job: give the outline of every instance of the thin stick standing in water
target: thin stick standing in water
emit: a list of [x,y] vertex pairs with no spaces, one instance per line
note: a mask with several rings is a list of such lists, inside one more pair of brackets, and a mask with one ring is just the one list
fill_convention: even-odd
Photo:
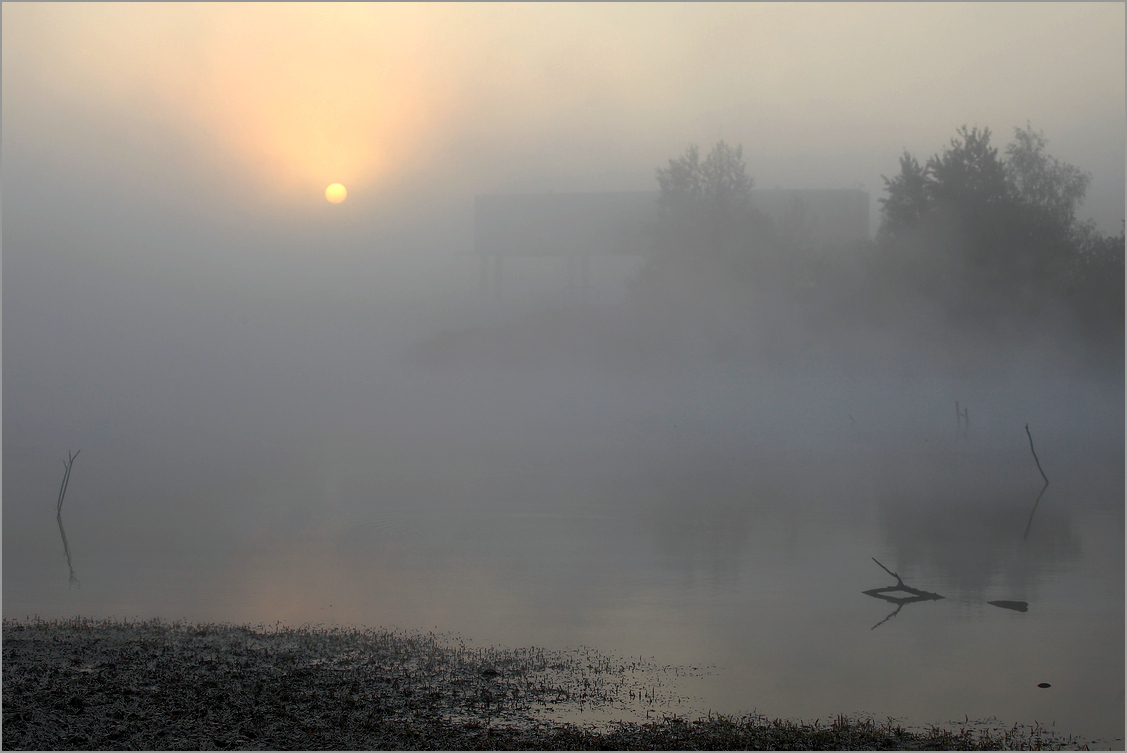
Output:
[[966,408],[960,408],[960,403],[956,399],[955,403],[956,419],[956,442],[960,435],[965,439],[968,439],[969,429],[969,410]]
[[956,442],[961,434],[964,439],[968,439],[969,429],[969,412],[967,408],[960,409],[960,403],[956,399],[955,403],[956,417]]
[[68,453],[69,461],[64,465],[65,471],[57,503],[57,514],[61,516],[61,509],[67,486],[69,482],[69,477],[73,463],[80,451],[80,450],[72,456]]
[[1046,488],[1049,484],[1049,481],[1042,468],[1035,452],[1031,435],[1028,425],[1027,423],[1025,427],[1029,440],[1032,453],[1039,471],[1044,479]]
[[80,450],[72,456],[68,453],[68,462],[64,464],[66,468],[61,486],[57,504],[57,520],[58,524],[70,575],[70,582],[72,586],[77,582],[77,577],[73,568],[68,544],[63,526],[61,515],[61,510],[66,490],[69,483],[69,478],[73,463],[80,451]]
[[1031,527],[1035,512],[1044,493],[1047,489],[1048,483],[1046,482],[1038,496],[1032,509],[1027,522],[1027,526],[1023,537],[1023,541],[1027,540]]

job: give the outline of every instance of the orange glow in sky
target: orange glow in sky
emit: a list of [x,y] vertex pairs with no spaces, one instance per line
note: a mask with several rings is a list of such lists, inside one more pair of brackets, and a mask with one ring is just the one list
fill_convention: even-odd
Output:
[[[1077,122],[1123,119],[1122,4],[804,4],[317,4],[311,3],[57,4],[9,3],[3,5],[5,140],[17,120],[26,143],[53,138],[94,155],[107,153],[88,136],[90,123],[127,146],[141,167],[154,164],[144,149],[172,154],[188,179],[209,175],[207,185],[237,203],[317,203],[327,185],[337,181],[378,201],[382,191],[455,186],[462,193],[494,189],[513,176],[600,174],[658,164],[693,142],[742,142],[750,155],[811,160],[819,155],[880,153],[872,171],[893,169],[898,149],[934,149],[964,123],[991,126],[1002,141],[1010,128],[1030,122],[1056,142]],[[1055,49],[1052,57],[1028,52]]]
[[101,112],[111,117],[140,108],[203,145],[213,160],[241,165],[258,192],[308,197],[335,181],[359,187],[392,179],[416,154],[440,112],[445,88],[433,75],[435,53],[427,37],[413,36],[410,7],[340,4],[90,5],[13,9],[41,16],[19,57],[44,57],[43,86],[86,114]]
[[232,149],[285,187],[324,186],[330,179],[363,186],[390,176],[415,150],[426,131],[428,112],[426,97],[435,90],[418,77],[428,46],[407,47],[386,28],[381,31],[379,13],[366,6],[273,6],[269,24],[256,23],[262,11],[254,6],[218,7],[213,12],[224,17],[210,26],[202,46],[209,64],[206,85],[191,110],[203,125],[222,134]]

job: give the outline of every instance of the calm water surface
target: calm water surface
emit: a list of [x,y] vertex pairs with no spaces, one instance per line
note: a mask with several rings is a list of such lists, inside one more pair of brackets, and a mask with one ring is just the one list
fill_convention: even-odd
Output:
[[[916,382],[889,399],[884,385],[856,383],[833,392],[814,373],[775,378],[724,372],[658,379],[578,373],[499,377],[402,374],[317,395],[287,416],[269,410],[271,383],[247,387],[239,410],[213,410],[185,395],[181,406],[144,405],[151,433],[128,431],[80,448],[62,514],[77,582],[70,583],[54,509],[67,447],[13,410],[4,424],[3,612],[5,617],[80,615],[403,628],[451,632],[480,645],[578,647],[699,669],[682,683],[683,713],[751,711],[810,720],[857,712],[919,725],[996,717],[1002,724],[1037,723],[1121,748],[1124,725],[1124,462],[1122,392],[1052,385],[1021,390]],[[945,598],[901,606],[861,593],[896,584],[874,558],[914,587]],[[1043,486],[1023,427],[1029,421],[1050,485],[1034,508]],[[957,436],[953,400],[970,407],[971,431]],[[1026,613],[989,605],[998,600],[1027,602]]]

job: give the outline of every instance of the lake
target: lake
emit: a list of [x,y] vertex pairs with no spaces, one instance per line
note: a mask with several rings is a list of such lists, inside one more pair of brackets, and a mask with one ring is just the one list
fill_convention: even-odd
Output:
[[[43,386],[5,364],[3,555],[4,617],[114,616],[266,624],[385,627],[450,633],[479,646],[586,647],[677,668],[675,713],[750,712],[809,720],[858,713],[920,726],[993,719],[1001,726],[1039,723],[1059,733],[1122,749],[1124,728],[1124,457],[1122,384],[1009,374],[959,379],[877,369],[828,373],[813,359],[784,370],[704,367],[631,375],[588,368],[426,372],[358,350],[347,363],[317,364],[315,337],[290,362],[260,365],[249,335],[238,359],[181,365],[170,380],[129,383],[125,370]],[[61,513],[76,581],[71,582],[54,511],[67,451],[79,450]],[[944,597],[901,604],[863,593],[897,584]],[[969,430],[955,417],[955,400],[968,409]],[[1050,485],[1046,488],[1031,452],[1030,436]]]

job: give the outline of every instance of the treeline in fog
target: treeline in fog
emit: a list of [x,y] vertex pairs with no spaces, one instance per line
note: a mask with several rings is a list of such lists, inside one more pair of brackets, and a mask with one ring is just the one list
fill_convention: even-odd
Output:
[[1029,126],[1016,129],[1004,149],[992,145],[990,129],[961,127],[949,143],[924,161],[904,151],[897,172],[884,179],[887,196],[880,200],[882,220],[874,241],[827,242],[812,231],[813,217],[797,196],[782,214],[772,216],[756,207],[743,147],[718,142],[704,157],[695,145],[655,171],[660,192],[652,250],[617,315],[550,312],[486,330],[446,332],[423,348],[431,357],[442,351],[519,363],[523,354],[552,351],[630,365],[679,358],[785,363],[828,345],[843,356],[857,344],[878,339],[957,360],[999,348],[1028,349],[1032,343],[1064,352],[1086,368],[1096,364],[1122,373],[1124,333],[1124,234],[1107,237],[1076,217],[1091,176],[1049,154],[1045,137]]

